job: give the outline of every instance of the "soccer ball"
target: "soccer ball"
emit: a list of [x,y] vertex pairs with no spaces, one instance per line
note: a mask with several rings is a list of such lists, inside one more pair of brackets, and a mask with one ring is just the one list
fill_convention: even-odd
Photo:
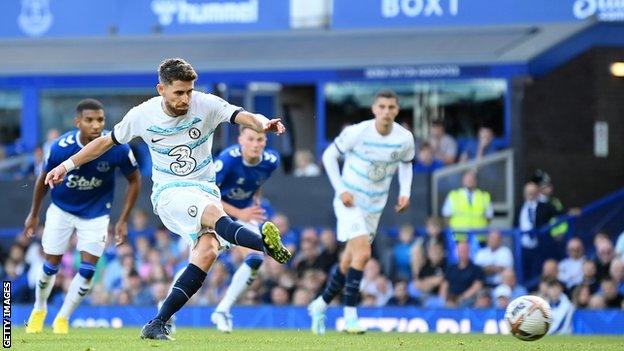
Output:
[[552,322],[552,316],[549,304],[544,300],[537,296],[526,295],[517,298],[510,303],[507,308],[504,317],[510,327],[511,333],[514,337],[524,341],[533,341],[541,338],[547,333]]

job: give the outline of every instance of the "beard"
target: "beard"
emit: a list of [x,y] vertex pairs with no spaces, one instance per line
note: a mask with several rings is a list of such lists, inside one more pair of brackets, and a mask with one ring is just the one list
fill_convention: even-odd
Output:
[[185,115],[188,111],[188,107],[181,109],[176,108],[168,102],[167,101],[163,99],[163,102],[166,110],[173,115],[177,117],[178,116]]

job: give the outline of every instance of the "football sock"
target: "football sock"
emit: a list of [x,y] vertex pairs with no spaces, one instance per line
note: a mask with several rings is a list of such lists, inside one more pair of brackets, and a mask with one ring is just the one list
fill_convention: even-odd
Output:
[[87,262],[82,262],[80,266],[79,271],[73,278],[62,306],[57,316],[63,318],[69,318],[72,313],[83,300],[90,290],[92,286],[92,278],[95,272],[95,265]]
[[176,282],[171,291],[165,300],[155,318],[159,319],[166,323],[170,318],[174,314],[201,288],[203,282],[208,274],[190,262],[186,269]]
[[330,274],[330,278],[324,291],[321,296],[326,305],[330,303],[340,292],[343,288],[345,284],[345,275],[339,270],[339,265],[335,265]]
[[47,299],[48,299],[55,282],[56,274],[58,273],[59,269],[58,265],[52,265],[46,261],[43,265],[42,269],[39,273],[37,283],[35,287],[35,300],[34,309],[39,310],[47,310]]
[[344,298],[345,306],[354,307],[357,305],[359,296],[360,284],[363,275],[363,271],[355,269],[351,267],[348,271],[346,277],[345,289],[344,294]]
[[344,316],[345,319],[349,320],[358,318],[357,312],[357,308],[352,306],[345,306],[343,310]]
[[238,298],[252,283],[255,279],[258,270],[263,260],[262,254],[252,253],[246,257],[245,261],[241,264],[232,277],[231,283],[222,299],[216,308],[216,311],[221,312],[229,312],[232,306]]
[[248,229],[241,224],[234,221],[229,216],[223,216],[215,223],[215,230],[219,236],[231,243],[259,251],[264,252],[264,245],[261,236],[249,229]]

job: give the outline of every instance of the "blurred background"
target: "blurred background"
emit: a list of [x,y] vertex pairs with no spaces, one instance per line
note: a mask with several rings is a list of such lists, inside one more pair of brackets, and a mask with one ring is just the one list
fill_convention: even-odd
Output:
[[[579,0],[497,0],[150,0],[11,0],[0,3],[0,209],[0,275],[13,282],[13,302],[24,303],[26,314],[33,300],[36,272],[43,262],[39,238],[28,241],[21,233],[43,157],[56,137],[73,128],[74,107],[82,98],[96,98],[104,104],[109,130],[129,109],[156,94],[157,66],[164,58],[180,56],[190,62],[198,72],[197,90],[214,93],[248,110],[282,118],[289,132],[284,137],[269,137],[269,147],[281,153],[282,166],[264,187],[265,204],[296,257],[285,268],[267,258],[257,281],[239,303],[245,305],[306,305],[323,288],[327,273],[342,252],[334,234],[333,192],[319,161],[322,151],[345,126],[373,117],[369,108],[378,89],[393,89],[399,95],[401,111],[396,121],[412,131],[418,147],[410,210],[398,216],[389,207],[383,215],[374,248],[374,258],[366,268],[362,291],[362,305],[378,307],[393,305],[408,306],[401,310],[388,309],[386,314],[422,317],[422,311],[446,307],[482,308],[495,320],[511,298],[530,292],[542,295],[572,319],[561,319],[562,330],[581,332],[622,332],[602,314],[582,314],[601,309],[624,310],[624,164],[624,28],[624,4],[617,1]],[[188,249],[160,224],[149,203],[151,165],[146,145],[137,139],[131,143],[143,175],[143,188],[132,218],[128,243],[116,249],[112,242],[97,267],[96,284],[85,306],[122,305],[151,307],[165,296],[175,270],[187,265]],[[483,213],[487,226],[450,228],[454,214],[445,204],[451,191],[462,187],[462,174],[477,168],[476,187],[490,194],[492,213]],[[464,258],[457,256],[456,241],[468,241],[471,259],[486,270],[483,288],[465,304],[438,296],[446,269]],[[236,249],[223,254],[192,303],[201,306],[216,304],[243,257]],[[59,305],[80,261],[72,247],[65,256],[50,303]],[[522,223],[524,205],[537,200],[556,209],[539,223]],[[237,127],[223,125],[215,135],[214,154],[236,142]],[[526,243],[527,232],[547,238],[536,250]],[[111,224],[120,210],[125,185],[118,186]],[[496,260],[498,249],[509,251],[511,260]],[[304,317],[289,319],[288,328],[305,324]],[[389,203],[396,201],[397,185],[393,183]],[[234,319],[236,323],[258,326],[254,321]],[[471,323],[484,329],[481,315]],[[121,317],[126,325],[135,322],[131,317]]]

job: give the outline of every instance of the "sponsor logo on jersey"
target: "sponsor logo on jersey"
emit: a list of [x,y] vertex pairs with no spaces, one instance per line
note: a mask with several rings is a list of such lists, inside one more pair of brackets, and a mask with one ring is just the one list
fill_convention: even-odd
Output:
[[92,176],[90,180],[84,177],[73,174],[73,175],[68,176],[66,186],[71,189],[82,190],[91,190],[99,187],[103,184],[103,180]]
[[237,200],[246,200],[250,198],[253,194],[253,191],[245,191],[244,189],[240,188],[233,188],[235,189],[231,189],[227,194],[228,199]]
[[29,36],[36,37],[43,35],[49,30],[53,22],[53,16],[50,9],[49,0],[21,0],[21,9],[17,21],[20,28],[23,32]]

